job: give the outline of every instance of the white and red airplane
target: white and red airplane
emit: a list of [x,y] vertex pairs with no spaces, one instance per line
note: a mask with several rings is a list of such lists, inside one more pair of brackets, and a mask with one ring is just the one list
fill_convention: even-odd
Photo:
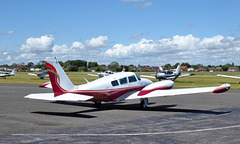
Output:
[[[240,77],[239,76],[235,76],[223,75],[219,74],[216,76],[223,77],[224,77],[236,79],[240,79]],[[240,82],[239,83],[240,85]]]
[[49,73],[50,80],[52,85],[53,93],[49,93],[29,94],[24,98],[57,101],[91,101],[95,102],[95,105],[100,106],[101,102],[118,101],[133,99],[140,99],[140,108],[147,108],[148,102],[148,98],[155,97],[170,96],[199,93],[210,92],[217,93],[224,92],[230,89],[230,84],[224,84],[218,87],[189,88],[181,89],[170,89],[174,86],[174,81],[168,80],[155,82],[155,83],[147,79],[139,78],[135,73],[131,72],[118,73],[112,74],[106,77],[103,77],[88,83],[81,85],[77,86],[73,85],[71,81],[66,74],[62,68],[57,61],[50,62],[46,62],[47,69]]

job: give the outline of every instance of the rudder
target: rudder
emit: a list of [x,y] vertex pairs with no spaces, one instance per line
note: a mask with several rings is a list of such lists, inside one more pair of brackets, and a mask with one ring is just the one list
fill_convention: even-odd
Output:
[[60,65],[57,61],[52,61],[54,62],[46,62],[47,70],[49,74],[49,76],[52,86],[54,94],[54,96],[57,96],[63,94],[65,92],[73,90],[75,87]]

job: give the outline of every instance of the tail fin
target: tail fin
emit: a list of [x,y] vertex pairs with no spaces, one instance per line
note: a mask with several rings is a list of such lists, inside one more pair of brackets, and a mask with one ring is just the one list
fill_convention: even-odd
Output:
[[13,75],[15,75],[16,71],[17,71],[15,67],[10,74]]
[[177,67],[176,71],[178,75],[180,72],[180,63]]
[[75,87],[60,65],[57,61],[58,60],[51,62],[46,62],[47,70],[49,74],[50,79],[52,86],[54,94],[54,96],[57,96],[62,94],[67,91],[73,90]]

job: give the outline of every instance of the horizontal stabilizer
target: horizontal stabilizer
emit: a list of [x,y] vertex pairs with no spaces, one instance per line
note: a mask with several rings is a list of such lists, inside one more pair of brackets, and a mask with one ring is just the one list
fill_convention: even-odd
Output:
[[51,82],[47,82],[41,85],[38,86],[44,88],[48,88],[52,89],[52,87]]
[[57,101],[85,101],[93,98],[94,97],[90,96],[78,94],[69,93],[65,93],[56,97],[54,97],[54,93],[40,93],[38,94],[30,94],[24,97],[24,98],[35,99],[42,100]]
[[141,77],[147,78],[151,78],[155,79],[157,77],[153,76],[143,75],[138,75]]

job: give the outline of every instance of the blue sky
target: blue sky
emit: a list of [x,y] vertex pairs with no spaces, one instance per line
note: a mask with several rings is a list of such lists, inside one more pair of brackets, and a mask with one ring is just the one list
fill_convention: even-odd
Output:
[[240,1],[236,0],[59,0],[1,0],[0,5],[0,64],[7,64],[24,62],[27,63],[31,61],[35,63],[41,60],[45,60],[52,59],[56,56],[58,60],[65,61],[71,59],[80,59],[90,61],[96,61],[101,64],[109,64],[113,61],[117,61],[121,64],[162,65],[167,63],[174,64],[178,62],[188,62],[192,64],[216,65],[230,63],[240,64],[240,8],[239,10]]

